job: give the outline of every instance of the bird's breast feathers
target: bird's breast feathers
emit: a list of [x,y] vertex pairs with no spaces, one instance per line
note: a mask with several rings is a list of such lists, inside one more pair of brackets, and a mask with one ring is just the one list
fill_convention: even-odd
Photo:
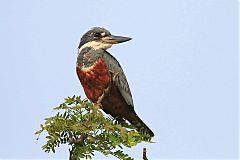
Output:
[[101,96],[104,90],[105,89],[106,89],[110,82],[110,77],[109,72],[105,63],[103,59],[101,58],[100,58],[92,65],[87,67],[83,67],[77,66],[77,74],[80,80],[85,92],[87,97],[93,102],[96,102],[100,96]]

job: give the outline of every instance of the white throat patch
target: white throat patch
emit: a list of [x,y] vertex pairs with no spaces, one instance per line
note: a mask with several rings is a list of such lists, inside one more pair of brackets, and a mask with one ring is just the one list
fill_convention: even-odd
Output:
[[102,42],[94,41],[90,41],[92,42],[88,42],[84,44],[84,45],[80,47],[79,52],[80,53],[84,48],[89,47],[93,48],[95,50],[100,49],[104,49],[105,50],[111,47],[113,45],[111,44],[110,44]]

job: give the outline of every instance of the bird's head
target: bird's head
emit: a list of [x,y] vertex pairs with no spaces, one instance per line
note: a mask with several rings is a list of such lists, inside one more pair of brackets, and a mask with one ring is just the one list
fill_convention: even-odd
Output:
[[101,49],[105,50],[109,48],[114,44],[125,42],[130,40],[132,39],[128,37],[118,36],[111,35],[111,33],[107,30],[103,28],[98,27],[94,27],[83,35],[80,42],[79,47],[78,45],[79,51],[87,47],[93,48],[94,50]]

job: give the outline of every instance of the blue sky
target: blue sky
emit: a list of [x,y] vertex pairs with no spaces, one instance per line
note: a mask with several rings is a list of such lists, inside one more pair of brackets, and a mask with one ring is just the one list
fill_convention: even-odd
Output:
[[[42,136],[38,142],[34,133],[46,117],[53,115],[52,108],[60,103],[65,97],[75,95],[85,96],[75,73],[75,67],[77,52],[77,48],[81,35],[94,26],[101,26],[107,28],[114,34],[132,37],[132,41],[114,46],[109,50],[120,62],[127,76],[133,95],[136,113],[155,131],[154,144],[143,143],[131,149],[126,149],[127,153],[136,158],[141,158],[142,147],[147,147],[149,159],[172,158],[192,159],[197,158],[222,158],[229,159],[238,157],[238,18],[238,2],[231,0],[210,0],[206,1],[200,0],[161,0],[137,1],[83,0],[57,1],[39,0],[35,1],[27,0],[10,0],[8,1],[0,1],[0,32],[1,54],[0,65],[1,81],[0,85],[1,109],[0,124],[1,128],[0,137],[0,158],[42,158],[51,159],[68,157],[67,146],[59,148],[55,154],[44,153],[41,148],[46,139]],[[105,158],[97,154],[96,158]]]

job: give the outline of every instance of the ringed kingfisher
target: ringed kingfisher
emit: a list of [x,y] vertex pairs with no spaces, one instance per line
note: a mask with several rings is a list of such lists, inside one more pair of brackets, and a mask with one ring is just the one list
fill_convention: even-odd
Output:
[[132,97],[130,89],[125,75],[119,63],[110,53],[106,51],[109,48],[114,44],[125,42],[131,40],[129,37],[117,36],[112,35],[109,31],[103,28],[99,27],[94,27],[83,35],[80,41],[78,48],[78,54],[76,67],[76,71],[79,79],[83,87],[85,93],[88,99],[94,103],[99,104],[104,112],[110,115],[120,122],[124,119],[128,120],[129,122],[137,128],[137,130],[148,134],[153,138],[154,134],[151,130],[138,116],[135,111]]

